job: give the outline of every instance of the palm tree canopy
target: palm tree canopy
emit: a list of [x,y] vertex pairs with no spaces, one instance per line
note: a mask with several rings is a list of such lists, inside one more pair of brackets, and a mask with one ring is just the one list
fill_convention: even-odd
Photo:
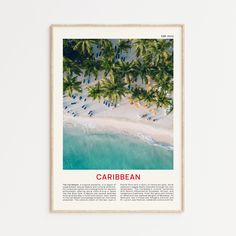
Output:
[[97,83],[93,86],[89,86],[88,89],[88,96],[92,98],[93,98],[93,100],[99,99],[97,100],[101,101],[100,100],[103,94],[103,89],[100,84],[100,81],[97,82],[99,83]]
[[150,68],[146,63],[142,62],[139,60],[135,62],[134,65],[133,69],[136,73],[136,75],[139,75],[142,81],[142,84],[144,80],[146,84],[148,81],[148,76],[150,73]]
[[116,76],[112,73],[110,73],[108,77],[108,78],[103,79],[102,81],[103,97],[109,99],[116,105],[121,99],[127,93],[126,84],[123,80]]
[[120,39],[118,42],[117,54],[118,53],[122,53],[123,51],[127,53],[128,53],[128,52],[131,47],[131,41],[129,40]]
[[97,44],[101,51],[106,51],[108,49],[112,48],[112,42],[110,40],[106,39],[100,39],[99,41],[98,39],[98,44]]
[[168,59],[172,58],[173,46],[173,40],[171,39],[166,40],[162,39],[158,40],[153,40],[150,44],[149,48],[146,55],[150,57],[148,59],[155,64],[159,63],[159,64],[163,63],[165,64]]
[[76,43],[73,48],[75,50],[77,50],[85,54],[86,54],[86,53],[90,55],[92,54],[92,50],[93,46],[96,42],[96,40],[90,39],[78,39],[77,38]]
[[143,95],[145,92],[145,90],[144,89],[139,87],[136,87],[132,90],[131,95],[131,100],[134,101],[139,101],[143,99]]
[[148,46],[150,42],[150,40],[148,39],[133,39],[132,41],[136,52],[136,56],[139,57],[137,58],[145,56],[146,52],[147,52]]
[[127,61],[122,61],[120,60],[115,63],[115,67],[114,69],[116,74],[120,76],[122,78],[126,76],[131,76],[133,71],[132,63],[131,63]]
[[114,66],[113,61],[108,59],[109,58],[104,58],[104,59],[100,61],[101,70],[105,71],[104,72],[105,77],[106,76],[110,73]]
[[76,91],[80,93],[81,92],[82,92],[81,84],[82,83],[77,80],[77,76],[72,74],[74,73],[69,70],[66,72],[65,72],[63,80],[63,93],[66,94],[71,97],[74,91],[75,93]]
[[157,97],[156,104],[157,108],[159,107],[163,108],[167,108],[168,109],[168,113],[170,113],[173,109],[173,99],[169,97],[164,93],[162,92],[158,92]]
[[94,78],[97,78],[99,69],[100,66],[99,61],[88,59],[86,60],[85,60],[83,64],[83,68],[85,72],[84,71],[84,76],[90,76],[92,75],[96,77]]
[[107,59],[111,61],[114,61],[115,53],[114,49],[113,49],[112,45],[107,45],[106,48],[102,49],[102,56],[105,60]]
[[79,75],[83,72],[82,71],[78,63],[73,62],[71,59],[64,57],[63,58],[63,71],[65,72],[69,70],[74,73],[78,75]]
[[157,99],[157,95],[155,91],[152,89],[149,91],[145,91],[142,96],[144,102],[145,102],[149,105],[153,104],[156,100]]

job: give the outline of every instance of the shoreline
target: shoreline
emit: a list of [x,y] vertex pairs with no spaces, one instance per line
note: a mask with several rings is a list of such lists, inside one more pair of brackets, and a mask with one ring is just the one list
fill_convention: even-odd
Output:
[[98,131],[102,131],[119,133],[137,137],[149,142],[171,146],[173,146],[173,134],[172,129],[165,128],[156,126],[139,121],[135,121],[126,119],[102,117],[85,117],[83,116],[74,118],[70,115],[64,114],[64,122],[71,124],[76,124],[80,125],[89,129],[93,129]]

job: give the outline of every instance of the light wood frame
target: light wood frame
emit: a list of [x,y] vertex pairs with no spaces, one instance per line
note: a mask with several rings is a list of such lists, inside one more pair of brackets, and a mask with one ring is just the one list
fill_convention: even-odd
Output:
[[[49,199],[50,205],[49,210],[53,213],[179,213],[184,211],[184,194],[185,190],[184,185],[184,42],[185,24],[54,24],[50,26],[50,172]],[[52,143],[53,137],[53,114],[52,110],[53,106],[53,88],[52,84],[53,78],[53,28],[59,27],[116,27],[142,27],[146,28],[151,27],[179,27],[181,30],[181,80],[182,78],[181,85],[182,94],[181,99],[181,109],[182,107],[181,116],[182,114],[181,121],[182,126],[181,129],[181,210],[145,210],[91,210],[57,210],[53,209],[53,147]]]

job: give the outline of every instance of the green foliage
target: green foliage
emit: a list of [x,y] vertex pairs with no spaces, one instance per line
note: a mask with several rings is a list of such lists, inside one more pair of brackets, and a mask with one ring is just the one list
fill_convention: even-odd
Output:
[[134,39],[133,41],[132,39],[133,45],[134,46],[136,53],[136,55],[139,59],[139,57],[141,58],[145,56],[147,52],[148,46],[150,44],[150,40],[148,39]]
[[142,81],[143,84],[143,82],[147,83],[148,81],[148,77],[150,73],[150,67],[145,63],[143,63],[139,60],[135,62],[133,68],[133,74],[135,71],[136,75],[139,75]]
[[104,76],[106,76],[114,69],[114,65],[113,60],[111,60],[108,58],[104,58],[104,59],[100,61],[100,66],[101,70],[105,71],[104,72]]
[[99,49],[100,49],[103,59],[106,60],[113,61],[114,59],[115,54],[115,50],[114,49],[111,41],[107,39],[100,39],[102,40],[98,40],[98,44],[97,44]]
[[65,73],[64,71],[63,86],[63,93],[66,94],[71,97],[74,91],[75,92],[80,92],[78,93],[82,92],[81,84],[82,83],[77,80],[77,76],[72,72],[71,72],[69,68]]
[[143,97],[146,91],[145,89],[139,87],[135,87],[131,92],[131,96],[130,98],[131,102],[135,102],[143,100]]
[[[121,39],[117,41],[110,39],[63,39],[63,69],[64,73],[63,86],[63,91],[70,96],[75,91],[81,91],[80,83],[76,79],[77,75],[91,76],[98,77],[99,71],[102,71],[104,77],[102,81],[97,81],[96,84],[87,88],[89,96],[100,101],[101,98],[110,99],[116,105],[124,96],[128,95],[131,101],[142,101],[149,106],[152,105],[165,108],[170,113],[173,109],[173,39]],[[131,59],[124,61],[122,58],[118,60],[118,55],[130,52],[134,54]]]
[[133,80],[132,75],[133,77],[133,63],[131,63],[127,61],[122,61],[120,60],[115,64],[114,69],[114,73],[117,77],[124,78],[125,82],[130,85]]
[[118,42],[117,49],[117,53],[121,53],[124,52],[128,53],[129,51],[130,48],[131,50],[131,41],[129,40],[120,39]]
[[115,107],[119,101],[126,95],[127,91],[126,87],[126,83],[120,78],[112,73],[110,73],[109,76],[102,80],[102,87],[103,91],[102,93],[103,97],[108,99],[112,101],[114,103]]
[[82,72],[81,68],[79,64],[74,62],[70,59],[65,57],[63,57],[63,71],[65,72],[69,70],[74,73],[78,75],[80,75]]
[[99,83],[97,83],[93,86],[89,86],[87,90],[88,90],[88,96],[92,98],[94,99],[92,100],[94,100],[98,99],[100,103],[100,100],[103,95],[103,91],[104,91],[102,87],[101,86],[100,81],[97,82]]
[[73,45],[73,50],[76,50],[82,52],[83,54],[87,54],[91,55],[92,53],[92,48],[93,46],[96,42],[96,40],[90,39],[82,39],[80,40],[76,40],[76,42],[74,46]]
[[95,78],[97,78],[99,69],[100,67],[100,63],[97,61],[93,59],[89,59],[85,60],[82,66],[82,67],[84,70],[84,76],[89,76],[89,78],[92,74]]

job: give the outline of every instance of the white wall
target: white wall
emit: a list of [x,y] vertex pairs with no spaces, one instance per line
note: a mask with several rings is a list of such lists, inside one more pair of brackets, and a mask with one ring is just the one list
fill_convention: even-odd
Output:
[[[235,149],[236,117],[235,105],[236,31],[235,24],[236,20],[234,0],[163,1],[157,0],[133,1],[121,0],[117,1],[107,0],[92,1],[66,0],[37,1],[27,0],[0,0],[0,68],[1,72],[0,83],[0,235],[9,236],[22,235],[26,236],[57,235],[137,235],[193,236],[206,235],[236,235],[235,219],[236,179],[236,153]],[[184,214],[52,214],[48,212],[49,198],[49,25],[55,23],[186,23],[186,61],[185,65],[186,123],[186,174],[186,205]]]

